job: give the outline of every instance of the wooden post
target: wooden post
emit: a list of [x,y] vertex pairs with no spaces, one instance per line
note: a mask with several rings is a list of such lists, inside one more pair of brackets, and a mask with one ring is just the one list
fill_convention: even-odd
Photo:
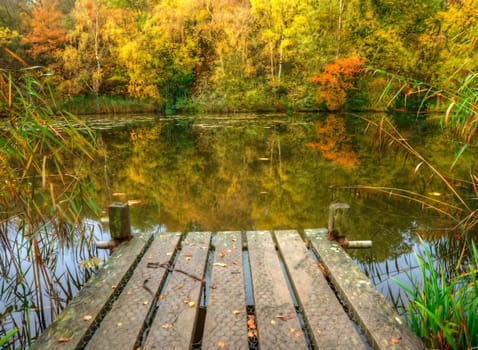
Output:
[[329,232],[336,230],[338,234],[342,235],[346,235],[348,228],[348,209],[350,209],[349,205],[345,203],[332,203],[329,207],[328,231]]
[[109,207],[109,222],[111,238],[112,240],[121,241],[127,240],[131,238],[131,231],[129,215],[129,206],[127,202],[126,203],[114,202]]

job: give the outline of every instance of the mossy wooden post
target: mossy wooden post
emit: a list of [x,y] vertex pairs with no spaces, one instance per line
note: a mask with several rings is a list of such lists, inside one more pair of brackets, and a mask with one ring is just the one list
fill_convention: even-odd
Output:
[[111,238],[112,240],[121,241],[129,240],[131,237],[131,231],[129,213],[129,206],[127,202],[126,203],[114,202],[109,207],[109,222]]
[[348,213],[349,215],[348,209],[350,209],[349,205],[345,203],[332,203],[329,207],[328,232],[335,230],[341,235],[346,235],[348,230],[349,225],[348,220]]

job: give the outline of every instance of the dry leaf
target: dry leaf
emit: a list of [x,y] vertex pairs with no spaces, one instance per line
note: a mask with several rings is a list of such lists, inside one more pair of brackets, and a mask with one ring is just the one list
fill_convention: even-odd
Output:
[[270,321],[271,325],[275,325],[276,323],[276,321],[274,320],[272,320]]
[[147,305],[148,303],[148,301],[144,301],[143,304],[143,305]]
[[194,301],[190,301],[189,303],[188,301],[188,305],[191,309],[192,308],[196,305]]
[[220,257],[222,258],[227,254],[223,251],[221,251],[219,254]]
[[223,268],[227,267],[227,264],[223,263],[214,263],[213,266],[216,266],[225,267]]
[[219,341],[217,344],[218,347],[221,348],[225,348],[226,344],[224,341]]
[[254,319],[249,319],[247,323],[250,330],[251,329],[256,329],[256,327]]
[[184,256],[186,258],[191,258],[192,256],[192,254],[190,253],[185,253],[181,255]]
[[113,290],[117,288],[117,286],[116,285],[112,285],[111,288],[112,290],[113,288]]
[[122,327],[123,325],[123,323],[122,322],[118,322],[117,325],[117,327]]
[[90,321],[92,318],[92,316],[90,315],[85,315],[83,318],[84,321]]
[[321,270],[324,276],[326,277],[327,275],[326,270],[324,266],[322,264],[318,263],[317,265]]
[[401,340],[399,339],[401,338],[391,338],[390,340],[392,344],[399,344]]
[[183,287],[182,283],[181,285],[180,283],[178,286],[177,285],[175,289],[178,290],[182,289]]
[[217,285],[215,284],[211,284],[210,288],[212,289],[216,289],[217,287]]
[[65,343],[69,341],[70,339],[68,338],[62,337],[58,339],[58,342],[61,343]]
[[233,314],[235,315],[239,315],[240,313],[240,311],[238,310],[233,310]]
[[276,315],[275,317],[282,320],[283,321],[287,321],[292,319],[294,318],[289,316],[278,314],[280,315]]
[[159,297],[160,300],[164,300],[166,297],[166,295],[164,294],[160,294]]
[[167,329],[173,328],[173,325],[169,323],[164,323],[166,324],[161,325],[162,328]]

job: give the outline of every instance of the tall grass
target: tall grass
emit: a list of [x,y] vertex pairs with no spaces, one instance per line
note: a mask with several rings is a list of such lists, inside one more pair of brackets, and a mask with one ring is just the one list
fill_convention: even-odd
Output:
[[[448,106],[439,119],[443,128],[448,127],[452,129],[461,145],[448,169],[440,169],[428,159],[418,152],[398,130],[389,119],[367,122],[375,127],[377,139],[381,148],[395,146],[417,161],[415,173],[426,167],[431,173],[432,177],[440,180],[449,194],[442,201],[432,195],[418,193],[406,189],[363,186],[367,189],[379,191],[420,203],[424,208],[433,209],[455,222],[455,226],[450,229],[460,233],[464,243],[457,263],[451,274],[441,263],[434,259],[427,245],[422,242],[423,250],[422,255],[416,255],[420,276],[419,281],[408,275],[410,287],[395,279],[400,287],[407,292],[409,301],[407,312],[408,322],[417,334],[425,341],[428,349],[478,349],[478,251],[474,244],[470,245],[467,240],[475,231],[478,224],[478,207],[471,201],[465,200],[449,174],[453,172],[455,165],[467,150],[478,145],[478,113],[476,107],[478,96],[478,75],[470,72],[457,89],[453,91],[430,87],[423,83],[390,75],[390,79],[380,98],[389,98],[388,107],[401,96],[416,93],[422,94],[422,109],[431,102],[440,110],[439,104],[444,102]],[[473,198],[478,197],[478,177],[475,173],[476,169],[470,167],[469,172],[470,180],[460,179],[460,183],[467,183],[473,192]]]
[[403,282],[395,280],[398,285],[408,293],[409,302],[407,312],[408,322],[412,328],[422,339],[430,349],[476,349],[478,345],[478,253],[476,246],[472,243],[470,260],[465,263],[464,268],[457,270],[453,278],[449,279],[445,278],[446,274],[443,268],[432,256],[429,247],[422,242],[424,256],[416,255],[421,279],[421,283],[407,274],[411,287],[406,286]]
[[96,206],[92,199],[90,186],[87,181],[88,174],[83,165],[86,160],[95,157],[95,141],[93,133],[74,115],[58,110],[51,88],[43,81],[40,68],[27,67],[16,71],[0,70],[0,152],[0,263],[0,333],[7,334],[0,339],[3,347],[28,347],[36,334],[42,331],[67,301],[69,295],[55,282],[59,279],[68,284],[76,278],[81,278],[85,271],[80,271],[72,275],[70,271],[63,271],[59,263],[67,247],[75,246],[86,255],[92,255],[90,246],[92,235],[84,227],[82,218],[87,211],[97,211]]

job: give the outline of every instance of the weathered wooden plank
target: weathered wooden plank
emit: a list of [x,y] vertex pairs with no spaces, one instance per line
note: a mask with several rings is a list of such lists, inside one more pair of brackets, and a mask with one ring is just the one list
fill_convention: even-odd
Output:
[[148,336],[143,347],[147,349],[170,349],[181,350],[190,348],[196,323],[199,300],[203,283],[200,281],[204,275],[211,235],[209,232],[193,232],[188,234],[182,245],[180,255],[175,263],[174,270],[168,282],[167,289],[163,297],[159,299],[159,304],[156,316],[150,328]]
[[168,264],[171,260],[181,235],[180,233],[166,233],[157,236],[139,264],[130,280],[94,335],[87,348],[91,350],[116,349],[134,349],[145,320],[153,305],[159,288],[167,272],[167,266],[161,269],[160,264]]
[[[274,245],[270,232],[266,231],[256,231],[252,232],[247,232],[247,237],[251,270],[253,289],[259,344],[261,349],[307,349],[306,341],[299,322],[296,311],[291,298]],[[277,316],[283,316],[279,319]]]
[[[121,285],[125,283],[130,271],[150,240],[152,235],[150,234],[144,234],[120,245],[114,254],[111,255],[103,267],[99,269],[98,273],[90,279],[77,295],[60,314],[43,334],[36,341],[30,349],[72,349],[83,348],[85,340],[90,334],[100,320],[105,306],[112,298],[115,293],[119,293]],[[58,342],[61,337],[64,342]]]
[[414,350],[424,348],[421,342],[404,323],[397,313],[393,310],[381,293],[375,288],[369,280],[359,269],[348,255],[337,243],[326,240],[325,236],[327,229],[308,229],[304,231],[317,252],[321,261],[327,270],[329,276],[337,291],[344,300],[358,322],[374,349],[407,349]]
[[279,248],[303,313],[309,327],[309,337],[318,349],[362,349],[366,348],[356,329],[324,277],[322,272],[312,258],[298,232],[294,231],[276,231],[275,234]]
[[211,287],[208,302],[205,325],[202,344],[202,349],[222,349],[247,350],[249,349],[247,337],[247,313],[245,297],[242,255],[242,244],[240,232],[218,232],[217,237],[215,255],[212,271]]

